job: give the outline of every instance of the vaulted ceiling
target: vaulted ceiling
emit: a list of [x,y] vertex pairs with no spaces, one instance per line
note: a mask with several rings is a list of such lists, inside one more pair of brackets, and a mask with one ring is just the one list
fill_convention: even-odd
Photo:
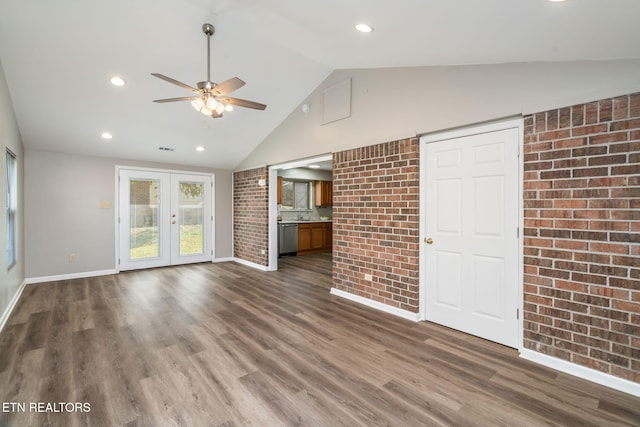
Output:
[[[560,4],[544,0],[331,0],[315,1],[267,0],[120,0],[98,1],[66,0],[0,0],[0,55],[25,148],[232,169],[275,128],[335,69],[525,62],[640,58],[640,0],[569,0]],[[231,95],[268,104],[266,111],[238,108],[217,120],[196,113],[187,102],[155,104],[152,99],[189,96],[186,90],[152,77],[150,73],[161,73],[193,86],[206,78],[206,39],[200,27],[208,21],[217,29],[211,41],[211,77],[215,83],[236,76],[248,83]],[[368,22],[375,30],[366,35],[352,29],[359,22]],[[108,82],[112,75],[122,76],[128,84],[118,89]],[[104,130],[114,134],[110,141],[99,136]],[[169,147],[175,151],[159,151],[159,147]],[[206,151],[195,152],[200,144]]]

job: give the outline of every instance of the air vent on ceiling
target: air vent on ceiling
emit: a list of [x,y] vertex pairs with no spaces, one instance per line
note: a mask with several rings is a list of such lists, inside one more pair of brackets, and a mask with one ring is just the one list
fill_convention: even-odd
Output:
[[159,151],[164,151],[171,152],[175,151],[175,148],[171,147],[161,147],[163,146],[159,147],[158,148]]

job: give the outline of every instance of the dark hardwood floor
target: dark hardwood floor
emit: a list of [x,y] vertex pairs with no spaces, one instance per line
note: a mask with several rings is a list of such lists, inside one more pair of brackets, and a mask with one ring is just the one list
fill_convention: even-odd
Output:
[[[640,425],[640,399],[521,360],[514,350],[432,324],[410,322],[330,295],[330,253],[281,259],[279,272],[264,273],[236,263],[202,264],[123,273],[119,275],[28,285],[0,337],[0,393],[3,404],[25,402],[26,410],[0,413],[0,425],[183,426],[271,426],[286,425],[343,426],[494,425]],[[89,403],[91,412],[30,412],[29,403]]]

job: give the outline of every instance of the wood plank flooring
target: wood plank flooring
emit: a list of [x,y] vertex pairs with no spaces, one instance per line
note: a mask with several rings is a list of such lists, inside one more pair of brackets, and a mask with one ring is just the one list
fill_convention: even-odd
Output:
[[[204,264],[164,268],[27,286],[0,338],[0,395],[2,402],[25,402],[27,411],[0,412],[0,425],[109,426],[270,426],[307,425],[312,426],[527,425],[640,425],[640,399],[520,360],[514,350],[429,323],[412,323],[331,295],[330,253],[281,259],[279,272],[264,273],[236,263]],[[90,412],[29,412],[30,402],[77,402],[90,404]]]

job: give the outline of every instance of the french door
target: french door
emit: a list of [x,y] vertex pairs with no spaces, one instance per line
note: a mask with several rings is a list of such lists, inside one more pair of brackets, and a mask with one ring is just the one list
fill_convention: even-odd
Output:
[[517,235],[518,217],[518,129],[513,128],[423,144],[426,155],[426,267],[426,318],[431,321],[512,347],[518,347],[518,239]]
[[202,175],[127,169],[119,169],[119,270],[130,270],[208,261],[212,260],[212,220],[211,207],[212,179],[210,175]]

